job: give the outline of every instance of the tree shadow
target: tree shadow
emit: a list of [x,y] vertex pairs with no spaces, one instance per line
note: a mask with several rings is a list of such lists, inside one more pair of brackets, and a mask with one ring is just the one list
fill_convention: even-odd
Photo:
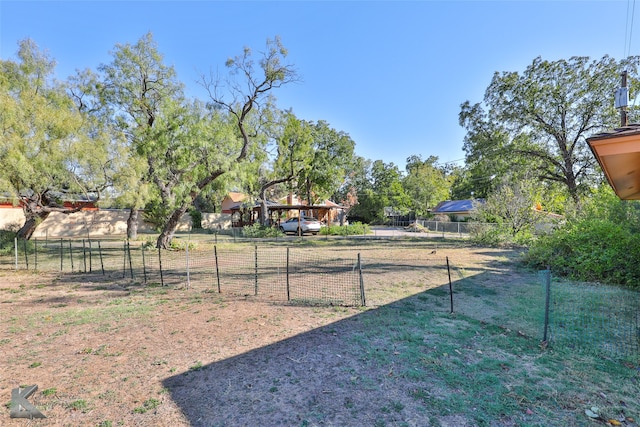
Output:
[[[448,282],[440,286],[266,346],[204,366],[193,366],[189,370],[165,379],[163,384],[192,426],[214,426],[331,425],[348,426],[379,425],[403,425],[422,426],[431,425],[440,414],[424,401],[425,394],[437,396],[440,391],[434,389],[435,378],[426,361],[438,359],[433,355],[439,351],[430,337],[430,322],[434,316],[447,319],[450,314]],[[464,293],[455,298],[468,297]],[[449,321],[456,322],[453,315]]]

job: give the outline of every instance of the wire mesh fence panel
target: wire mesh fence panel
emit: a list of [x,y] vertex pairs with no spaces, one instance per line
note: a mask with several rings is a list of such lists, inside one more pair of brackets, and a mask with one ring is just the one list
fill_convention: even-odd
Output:
[[185,251],[171,250],[161,250],[156,251],[157,261],[157,266],[160,276],[161,283],[165,286],[179,286],[188,285],[190,271],[188,275],[187,272],[188,263]]
[[213,249],[207,249],[205,250],[191,250],[182,252],[185,261],[186,275],[186,281],[188,286],[191,286],[204,289],[214,289],[216,285],[215,254]]
[[304,251],[295,251],[290,254],[289,269],[289,296],[291,301],[305,303],[328,303],[338,305],[363,305],[360,284],[360,273],[357,258],[322,257],[312,252]]
[[188,250],[158,250],[143,242],[131,242],[124,240],[55,239],[37,240],[16,242],[14,254],[2,258],[8,268],[90,274],[93,280],[127,280],[152,285],[205,287],[229,293],[255,296],[275,300],[309,303],[359,305],[363,303],[360,279],[360,265],[355,251],[333,250],[328,257],[326,251],[309,250],[270,246],[264,247],[230,246],[226,243],[224,250],[216,254],[215,246],[201,245],[201,249]]
[[261,248],[255,247],[255,262],[257,277],[256,288],[255,288],[257,295],[268,299],[284,301],[289,299],[289,295],[287,291],[287,256],[290,251],[288,248]]
[[220,290],[223,293],[229,293],[243,295],[256,295],[256,286],[255,253],[251,250],[229,250],[217,251],[217,268],[219,276]]
[[553,283],[551,290],[550,319],[550,341],[555,345],[567,346],[578,350],[619,357],[636,356],[640,354],[640,321],[639,317],[640,295],[637,291],[604,285],[578,284],[568,283]]

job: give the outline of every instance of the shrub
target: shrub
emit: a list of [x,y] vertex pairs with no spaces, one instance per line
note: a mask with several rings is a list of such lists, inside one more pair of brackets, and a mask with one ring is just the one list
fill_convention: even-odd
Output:
[[333,225],[321,228],[320,234],[325,235],[362,235],[370,233],[370,228],[368,224],[364,224],[360,222],[355,222],[348,225],[343,226]]
[[254,238],[261,238],[278,237],[284,234],[276,228],[267,226],[262,226],[256,222],[255,224],[248,226],[244,226],[242,230],[243,237]]
[[640,236],[634,233],[630,233],[626,226],[606,220],[594,218],[573,221],[553,233],[542,237],[533,243],[524,258],[525,263],[529,266],[542,269],[548,266],[557,274],[584,281],[597,281],[634,287],[640,287],[640,266],[637,262],[640,251]]
[[476,244],[480,245],[496,247],[507,246],[528,246],[533,241],[534,237],[532,232],[529,228],[520,230],[516,233],[513,233],[512,229],[500,223],[477,223],[470,223],[469,228],[471,241]]
[[0,255],[12,255],[14,252],[14,240],[16,233],[12,231],[0,230]]
[[192,224],[192,228],[195,229],[202,229],[202,213],[198,210],[194,208],[189,211],[189,214],[191,218]]
[[194,242],[190,242],[174,239],[172,239],[170,245],[169,249],[177,251],[186,251],[187,247],[191,250],[192,250],[196,249],[196,245]]

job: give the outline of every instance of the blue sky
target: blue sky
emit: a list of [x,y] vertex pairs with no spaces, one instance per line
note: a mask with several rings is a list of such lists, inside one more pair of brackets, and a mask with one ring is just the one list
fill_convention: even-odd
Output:
[[625,54],[640,55],[640,17],[636,26],[630,23],[635,0],[607,1],[236,1],[14,1],[0,0],[0,58],[15,58],[18,40],[30,38],[57,60],[56,76],[63,80],[78,69],[91,68],[110,61],[109,53],[117,43],[134,43],[148,31],[152,32],[166,63],[173,65],[192,96],[206,98],[197,83],[198,77],[212,69],[224,70],[224,60],[241,52],[245,45],[257,50],[264,47],[266,39],[279,35],[289,51],[289,58],[302,77],[302,81],[275,91],[279,107],[292,109],[298,117],[309,120],[326,120],[334,128],[347,132],[356,143],[356,154],[369,159],[393,162],[403,170],[409,155],[438,156],[441,163],[453,161],[462,164],[464,131],[458,124],[459,107],[464,101],[480,102],[495,71],[523,71],[538,55],[548,60],[568,59],[573,56],[587,56],[597,60],[606,54],[620,60]]

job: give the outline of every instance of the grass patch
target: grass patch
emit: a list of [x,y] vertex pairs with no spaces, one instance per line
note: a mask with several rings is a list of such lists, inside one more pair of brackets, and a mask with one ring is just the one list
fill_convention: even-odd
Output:
[[[479,426],[495,425],[498,420],[519,425],[575,425],[587,406],[598,406],[609,418],[616,418],[632,407],[640,407],[640,369],[637,364],[576,352],[567,347],[549,349],[541,345],[541,335],[536,331],[543,313],[532,301],[540,300],[540,285],[533,283],[509,295],[509,301],[500,300],[508,310],[493,318],[491,323],[462,314],[450,314],[442,310],[430,310],[431,299],[418,297],[380,308],[362,316],[363,328],[350,337],[350,344],[366,365],[374,366],[376,371],[393,373],[405,382],[409,395],[432,414],[457,414]],[[482,284],[465,278],[465,295],[490,306],[496,291],[484,293]],[[514,322],[514,317],[524,330],[533,330],[532,334],[503,326],[502,321]],[[437,295],[439,290],[429,290],[426,294]],[[366,376],[357,378],[360,383],[367,380]],[[382,379],[367,378],[374,382]]]
[[160,401],[156,399],[152,398],[151,398],[144,401],[142,406],[137,407],[132,411],[135,413],[143,414],[156,408],[160,405]]
[[71,402],[67,405],[67,409],[74,410],[72,411],[77,411],[86,412],[87,411],[89,407],[88,403],[84,400],[80,399],[81,400],[76,400]]

